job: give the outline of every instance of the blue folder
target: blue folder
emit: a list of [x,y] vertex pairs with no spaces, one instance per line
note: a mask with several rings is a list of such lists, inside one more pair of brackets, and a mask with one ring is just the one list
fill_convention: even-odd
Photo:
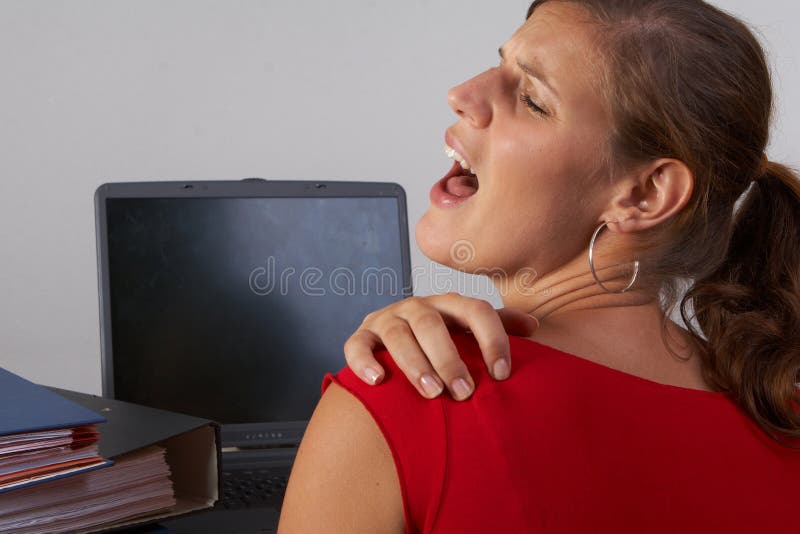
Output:
[[[35,384],[0,367],[0,436],[58,429],[63,429],[105,422],[105,418],[88,409],[41,386]],[[108,461],[104,464],[91,466],[64,474],[56,474],[4,489],[0,489],[0,493],[17,489],[38,483],[103,467],[114,464]]]

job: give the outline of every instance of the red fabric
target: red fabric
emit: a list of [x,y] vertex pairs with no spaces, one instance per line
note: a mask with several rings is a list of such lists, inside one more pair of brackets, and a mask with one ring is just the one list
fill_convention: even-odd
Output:
[[523,338],[510,337],[513,373],[507,381],[497,382],[488,375],[475,339],[469,333],[452,335],[477,385],[471,399],[456,403],[447,392],[430,401],[420,396],[385,351],[375,354],[387,373],[380,386],[368,386],[347,368],[324,377],[322,391],[334,380],[360,400],[375,419],[391,449],[401,484],[408,533],[709,533],[800,532],[800,452],[775,443],[725,395],[665,385],[630,375]]

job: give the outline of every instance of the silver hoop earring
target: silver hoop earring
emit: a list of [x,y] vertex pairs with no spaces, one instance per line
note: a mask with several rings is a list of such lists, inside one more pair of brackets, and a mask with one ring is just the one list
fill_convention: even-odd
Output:
[[623,293],[629,290],[635,282],[638,276],[640,263],[637,259],[634,263],[634,272],[633,277],[626,287],[621,290],[610,290],[600,280],[596,272],[593,261],[593,250],[596,238],[604,226],[608,224],[604,221],[597,227],[592,236],[589,249],[589,264],[593,276],[602,289],[609,293]]

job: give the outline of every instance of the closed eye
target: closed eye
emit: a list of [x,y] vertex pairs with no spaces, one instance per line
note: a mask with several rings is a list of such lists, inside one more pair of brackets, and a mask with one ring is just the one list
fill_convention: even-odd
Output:
[[535,112],[543,116],[547,116],[547,112],[533,101],[527,93],[521,93],[519,97],[521,102],[529,108]]

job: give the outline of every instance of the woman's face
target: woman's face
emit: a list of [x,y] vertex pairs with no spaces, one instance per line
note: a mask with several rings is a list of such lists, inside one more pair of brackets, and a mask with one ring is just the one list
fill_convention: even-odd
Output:
[[502,47],[500,64],[450,90],[448,100],[460,119],[446,131],[446,142],[466,160],[476,177],[458,176],[467,174],[456,161],[450,172],[431,189],[431,204],[417,225],[416,238],[423,252],[434,261],[469,272],[484,269],[500,269],[510,277],[521,268],[534,268],[542,276],[583,252],[605,206],[608,183],[600,163],[610,126],[592,70],[599,64],[593,54],[591,25],[581,8],[561,1],[543,4]]

